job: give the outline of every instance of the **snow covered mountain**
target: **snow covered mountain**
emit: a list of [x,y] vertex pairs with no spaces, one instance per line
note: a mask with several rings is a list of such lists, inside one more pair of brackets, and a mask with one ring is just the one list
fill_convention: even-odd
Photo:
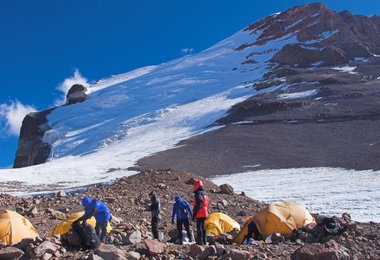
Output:
[[[176,167],[208,175],[237,172],[248,164],[264,168],[292,167],[294,165],[274,166],[269,163],[277,156],[282,157],[284,162],[296,162],[301,166],[337,166],[311,163],[293,158],[290,149],[293,145],[267,141],[286,136],[290,130],[282,128],[303,120],[329,120],[336,111],[338,119],[352,103],[349,99],[340,109],[328,97],[357,93],[354,84],[361,84],[364,76],[368,77],[358,97],[370,101],[366,107],[359,106],[356,111],[366,111],[367,115],[377,107],[378,101],[373,94],[378,92],[374,87],[379,81],[380,73],[373,70],[380,62],[380,17],[353,16],[347,12],[337,13],[328,9],[321,3],[292,8],[287,11],[269,16],[253,24],[200,53],[183,57],[155,66],[149,66],[101,80],[88,88],[87,99],[83,102],[59,107],[28,115],[24,120],[14,167],[31,167],[0,171],[1,191],[17,193],[40,192],[78,187],[91,183],[110,181],[118,177],[134,173],[133,168],[138,160],[151,155],[150,160],[140,162],[143,167]],[[283,125],[262,129],[268,135],[259,137],[273,150],[257,151],[265,160],[256,162],[257,154],[249,155],[255,144],[233,150],[234,145],[246,146],[250,142],[239,138],[253,133],[252,126],[260,122],[287,122]],[[281,152],[277,155],[272,152],[279,145]],[[374,148],[380,144],[368,140]],[[183,145],[172,151],[181,140]],[[277,135],[278,128],[285,132],[281,135]],[[370,78],[365,72],[374,71]],[[369,129],[376,129],[377,125],[371,125]]]

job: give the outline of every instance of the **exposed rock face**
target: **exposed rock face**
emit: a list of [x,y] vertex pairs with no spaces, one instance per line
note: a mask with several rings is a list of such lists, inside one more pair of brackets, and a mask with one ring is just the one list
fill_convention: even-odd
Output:
[[45,162],[49,156],[51,149],[50,145],[42,141],[42,138],[45,132],[50,129],[50,127],[47,122],[47,116],[55,109],[53,108],[40,112],[36,112],[30,113],[24,118],[21,129],[20,134],[18,148],[15,159],[13,167],[18,168],[34,165],[40,164]]
[[[20,133],[18,148],[14,162],[13,168],[18,168],[30,166],[45,163],[50,154],[51,148],[49,144],[43,142],[42,138],[45,132],[51,128],[48,124],[47,117],[55,108],[53,108],[43,111],[30,113],[24,118]],[[86,94],[87,88],[79,84],[74,84],[67,93],[66,98],[66,104],[74,104],[86,100],[87,96]]]
[[87,88],[80,84],[74,84],[70,89],[67,94],[66,97],[66,104],[73,104],[82,102],[86,100],[87,96],[87,94],[85,93],[87,90]]
[[[282,64],[294,65],[305,67],[317,62],[324,65],[328,65],[341,64],[358,57],[369,57],[373,53],[380,53],[380,48],[378,43],[380,40],[380,18],[376,16],[370,17],[353,15],[347,11],[338,13],[328,9],[323,3],[317,3],[295,7],[279,14],[267,17],[247,27],[246,30],[254,33],[258,31],[262,31],[262,33],[254,43],[246,43],[235,50],[240,50],[253,45],[261,45],[275,39],[282,38],[285,40],[295,37],[295,43],[287,44],[273,57],[271,61]],[[255,54],[249,55],[249,59],[255,59]]]

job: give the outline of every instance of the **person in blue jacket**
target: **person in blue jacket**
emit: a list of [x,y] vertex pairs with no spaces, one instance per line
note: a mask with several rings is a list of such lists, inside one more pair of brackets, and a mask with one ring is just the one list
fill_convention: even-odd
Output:
[[82,205],[85,211],[84,215],[78,220],[85,221],[93,216],[94,216],[96,221],[96,225],[95,229],[96,233],[99,238],[101,243],[105,243],[107,233],[106,229],[109,221],[110,221],[111,217],[110,211],[108,207],[102,202],[85,196],[82,200]]
[[176,219],[177,223],[178,239],[180,244],[181,243],[182,245],[182,225],[184,225],[190,242],[192,241],[192,238],[190,230],[189,220],[189,216],[191,217],[193,213],[189,203],[178,195],[176,195],[175,198],[175,203],[173,204],[172,219],[172,224],[174,224],[174,220]]

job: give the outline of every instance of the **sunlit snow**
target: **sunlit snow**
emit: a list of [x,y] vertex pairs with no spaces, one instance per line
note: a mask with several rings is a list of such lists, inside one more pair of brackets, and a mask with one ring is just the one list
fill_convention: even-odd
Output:
[[294,99],[305,98],[313,96],[317,94],[318,94],[318,90],[310,90],[306,91],[290,93],[281,94],[276,97],[279,99]]
[[356,66],[344,66],[340,67],[333,67],[332,69],[336,70],[350,74],[356,74],[358,73],[354,71],[356,68]]
[[216,184],[230,183],[238,193],[243,191],[249,196],[255,199],[269,203],[274,201],[283,200],[288,200],[300,202],[308,209],[313,212],[330,215],[340,215],[345,212],[349,212],[354,220],[380,222],[380,171],[356,171],[337,168],[300,168],[298,169],[262,170],[242,173],[226,176],[219,176],[212,179]]
[[[298,42],[296,38],[289,35],[268,42],[264,45],[252,45],[262,32],[241,31],[197,54],[185,56],[159,65],[146,67],[100,80],[90,87],[88,98],[84,103],[59,107],[48,116],[50,130],[45,133],[43,140],[51,145],[52,149],[48,162],[42,165],[18,169],[0,170],[0,191],[16,194],[51,191],[76,187],[98,182],[104,182],[135,173],[127,170],[139,159],[151,154],[174,147],[180,141],[222,126],[213,125],[215,121],[226,114],[231,107],[253,95],[275,90],[283,86],[256,92],[250,85],[263,77],[268,70],[268,60],[284,45]],[[256,64],[242,64],[250,53],[256,61]],[[240,51],[234,49],[243,44],[250,46]]]

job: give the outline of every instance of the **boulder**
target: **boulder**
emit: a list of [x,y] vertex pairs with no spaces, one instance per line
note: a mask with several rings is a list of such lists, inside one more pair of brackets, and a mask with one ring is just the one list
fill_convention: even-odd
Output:
[[195,244],[192,244],[190,247],[190,256],[195,258],[202,254],[205,250],[204,246],[199,245]]
[[147,248],[151,256],[155,256],[163,253],[165,248],[165,244],[156,240],[146,239],[144,241]]
[[225,253],[225,249],[224,245],[217,242],[215,242],[215,246],[217,251],[217,255],[220,256],[224,254]]
[[324,244],[315,243],[311,244],[307,244],[303,246],[298,249],[291,255],[291,259],[294,260],[347,260],[351,259],[348,253],[347,249],[341,246],[331,239],[330,241]]
[[45,253],[42,257],[41,260],[48,260],[52,258],[53,256],[53,255],[49,253]]
[[140,258],[140,254],[138,252],[132,251],[130,251],[126,253],[126,259],[129,260],[139,260]]
[[113,245],[109,244],[107,244],[100,246],[95,252],[97,255],[105,260],[111,260],[115,259],[119,260],[126,259],[125,254],[122,250]]
[[229,249],[227,254],[224,255],[222,259],[230,259],[228,258],[235,260],[246,260],[251,259],[252,255],[251,252],[242,250],[233,249]]
[[86,100],[87,98],[87,94],[85,93],[87,90],[87,88],[80,84],[74,84],[69,90],[66,96],[66,104],[73,104],[82,102]]
[[110,222],[111,226],[115,226],[123,222],[123,219],[115,216],[113,214]]
[[63,190],[61,190],[57,192],[56,196],[59,197],[63,197],[67,196],[66,192]]
[[89,255],[86,259],[87,260],[102,260],[104,259],[99,256],[93,253]]
[[53,243],[48,241],[44,241],[34,249],[34,253],[41,256],[47,253],[52,254],[54,254],[59,248],[60,247]]
[[66,219],[66,214],[62,212],[49,208],[46,211],[46,212],[51,214],[53,218],[60,220],[62,220]]
[[230,195],[234,194],[234,190],[232,186],[228,184],[222,184],[220,187],[222,193],[226,194],[230,194]]
[[6,247],[2,249],[0,249],[0,259],[18,259],[24,255],[24,252],[21,250],[15,247]]
[[126,240],[127,244],[131,244],[134,245],[140,243],[142,240],[142,235],[140,231],[136,230],[135,231],[127,233]]
[[212,256],[217,256],[217,250],[216,246],[213,245],[211,246],[206,247],[204,251],[196,258],[200,260],[205,260]]
[[29,208],[28,214],[34,217],[35,216],[38,214],[38,208],[36,206],[32,207],[30,210]]

